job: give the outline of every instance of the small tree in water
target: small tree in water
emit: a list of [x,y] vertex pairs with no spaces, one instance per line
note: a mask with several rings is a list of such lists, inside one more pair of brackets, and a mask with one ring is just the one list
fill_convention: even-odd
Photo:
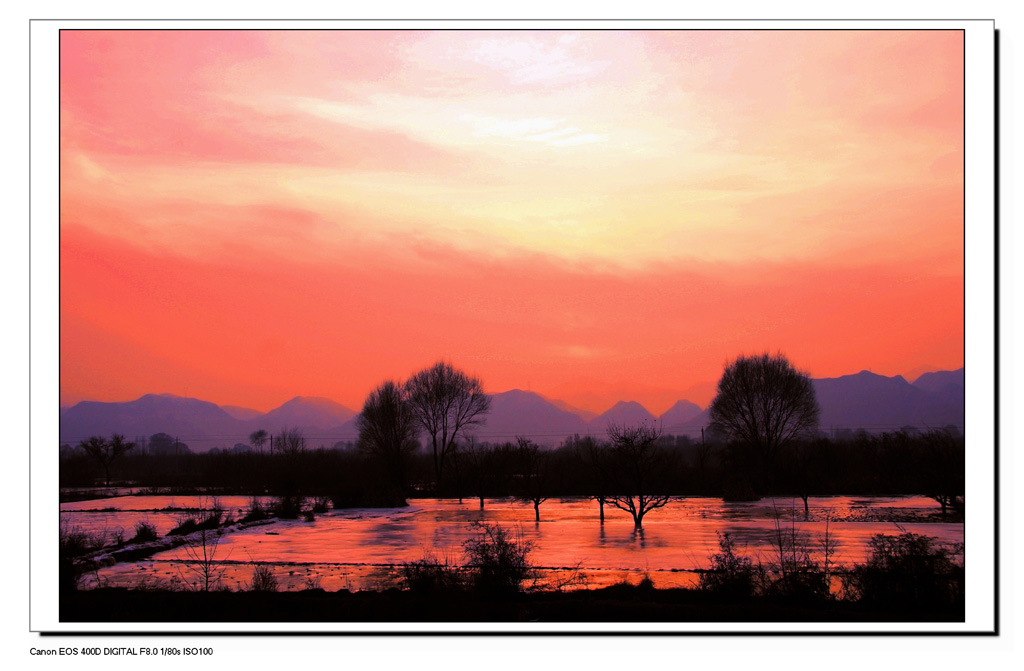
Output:
[[540,523],[540,506],[548,497],[548,468],[549,454],[542,451],[538,446],[528,439],[523,437],[517,437],[517,445],[515,453],[518,468],[517,491],[517,498],[532,503],[535,511],[535,521]]
[[618,508],[631,514],[635,529],[641,529],[644,516],[652,510],[665,506],[672,499],[667,493],[669,476],[674,466],[669,456],[657,443],[661,435],[661,428],[643,424],[634,428],[610,423],[608,433],[612,445],[610,460],[610,471],[612,475],[612,492],[605,500]]
[[611,487],[611,469],[610,448],[605,444],[600,444],[590,436],[581,437],[577,434],[567,442],[572,448],[572,452],[577,462],[582,466],[586,484],[588,496],[599,503],[600,524],[604,524],[605,518],[605,505],[609,499],[608,493]]

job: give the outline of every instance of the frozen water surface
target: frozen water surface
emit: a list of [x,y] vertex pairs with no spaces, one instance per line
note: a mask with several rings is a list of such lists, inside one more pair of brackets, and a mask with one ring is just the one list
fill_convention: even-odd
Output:
[[[477,499],[413,499],[406,508],[340,510],[317,516],[314,522],[293,520],[229,531],[220,536],[215,558],[224,564],[223,584],[241,588],[251,576],[253,562],[271,563],[283,589],[299,589],[318,584],[325,589],[373,589],[387,586],[398,575],[402,563],[420,559],[429,553],[461,562],[463,542],[477,534],[476,523],[501,524],[535,545],[530,557],[547,580],[580,563],[593,588],[648,574],[658,586],[690,585],[696,580],[693,570],[709,567],[709,556],[718,550],[718,533],[730,533],[741,553],[770,560],[776,524],[800,537],[814,555],[819,555],[826,524],[838,550],[832,562],[845,565],[866,560],[872,535],[911,532],[936,537],[939,543],[952,547],[964,542],[964,524],[940,521],[937,503],[925,497],[837,497],[810,498],[810,513],[805,518],[802,500],[781,498],[735,504],[709,498],[687,498],[648,513],[642,531],[635,531],[630,515],[606,504],[604,525],[600,524],[597,503],[586,499],[552,499],[541,504],[541,522],[535,522],[532,505],[505,499],[487,499],[481,511]],[[210,498],[147,496],[117,498],[61,504],[61,516],[68,523],[94,532],[123,527],[130,538],[135,522],[148,519],[164,535],[182,514],[164,509],[209,506]],[[116,564],[88,577],[87,584],[101,582],[127,586],[192,580],[184,547],[158,553],[147,561]],[[218,504],[236,519],[248,504],[250,497],[219,497]]]

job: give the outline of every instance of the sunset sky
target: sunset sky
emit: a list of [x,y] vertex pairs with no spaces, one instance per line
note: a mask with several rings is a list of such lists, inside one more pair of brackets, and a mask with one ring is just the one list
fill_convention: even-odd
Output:
[[60,403],[84,400],[123,401],[162,391],[266,411],[297,395],[329,397],[358,411],[367,392],[384,378],[403,378],[443,357],[481,377],[488,392],[525,388],[599,413],[620,399],[639,401],[658,414],[682,397],[706,406],[725,362],[747,352],[780,351],[817,378],[869,370],[891,376],[964,365],[963,34],[959,31],[392,32],[66,31],[61,32]]

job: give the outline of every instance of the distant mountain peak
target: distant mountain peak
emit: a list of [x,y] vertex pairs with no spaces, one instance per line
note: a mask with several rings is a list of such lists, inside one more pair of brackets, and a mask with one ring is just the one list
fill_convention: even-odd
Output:
[[838,376],[831,378],[813,378],[818,381],[844,380],[849,381],[856,381],[860,383],[883,383],[881,382],[895,383],[901,385],[907,385],[911,384],[901,375],[889,376],[875,373],[869,370],[863,370],[858,373]]
[[598,415],[597,413],[580,408],[562,400],[550,398],[543,395],[539,395],[545,400],[560,409],[571,413],[579,417],[585,421],[589,421]]
[[702,409],[699,405],[687,400],[679,400],[658,418],[666,428],[683,425],[698,416],[702,413]]
[[304,404],[308,405],[333,407],[338,406],[345,407],[331,399],[325,397],[311,396],[296,396],[286,402],[281,406],[289,405]]
[[656,422],[657,418],[638,402],[634,401],[619,401],[603,413],[591,420],[591,425],[600,428],[613,423],[635,425],[635,424]]
[[678,408],[695,408],[699,411],[702,410],[701,406],[691,401],[683,399],[680,399],[673,404],[669,409],[669,411]]
[[541,395],[534,392],[516,388],[501,392],[490,394],[490,396],[499,396],[511,398],[516,397],[539,398],[543,398]]
[[254,428],[289,427],[305,427],[322,430],[342,424],[355,416],[357,412],[331,399],[311,396],[297,396],[260,416],[247,420]]

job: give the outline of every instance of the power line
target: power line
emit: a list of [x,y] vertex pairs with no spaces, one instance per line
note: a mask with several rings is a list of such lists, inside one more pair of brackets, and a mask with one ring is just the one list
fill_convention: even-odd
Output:
[[[480,438],[500,438],[522,436],[546,437],[597,436],[606,434],[604,430],[593,430],[580,431],[570,430],[555,432],[541,432],[526,430],[522,431],[496,432],[470,432],[465,435]],[[924,431],[945,428],[951,426],[961,431],[965,428],[963,424],[950,423],[939,425],[919,427],[908,423],[894,424],[848,425],[830,425],[830,429],[838,431],[849,430],[883,431],[888,429],[897,430],[905,428],[913,428]],[[177,436],[180,442],[194,442],[235,441],[239,444],[250,445],[246,440],[239,440],[247,437],[240,434],[209,434],[200,436]],[[319,440],[354,441],[358,434],[338,433],[316,433],[302,436],[308,441]],[[683,425],[665,426],[665,432],[676,429],[685,429],[692,432],[695,437],[702,427],[690,427]],[[93,436],[87,436],[80,438],[61,438],[62,442],[80,442]],[[665,435],[678,435],[667,432]]]

